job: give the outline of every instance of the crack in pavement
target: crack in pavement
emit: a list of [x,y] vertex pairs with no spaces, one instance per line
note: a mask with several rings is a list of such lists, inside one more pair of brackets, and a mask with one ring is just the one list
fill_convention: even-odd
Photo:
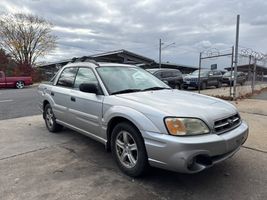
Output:
[[255,148],[246,146],[242,146],[243,148],[248,149],[250,150],[259,152],[263,153],[267,153],[267,151]]
[[256,115],[265,116],[267,117],[267,114],[256,113],[252,112],[243,111],[239,111],[239,113],[252,114]]
[[69,143],[70,142],[62,142],[64,143],[59,143],[54,145],[42,147],[42,148],[35,149],[33,150],[20,153],[5,157],[1,158],[0,157],[0,161],[5,160],[12,158],[18,157],[19,156],[28,154],[40,151],[45,149],[52,148],[56,147],[56,146]]

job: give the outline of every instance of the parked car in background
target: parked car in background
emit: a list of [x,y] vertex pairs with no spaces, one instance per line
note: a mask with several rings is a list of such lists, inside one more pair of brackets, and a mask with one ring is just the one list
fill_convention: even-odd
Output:
[[144,173],[149,165],[169,170],[186,173],[197,173],[233,156],[248,137],[248,126],[241,118],[236,108],[228,102],[208,96],[172,89],[163,82],[148,72],[138,67],[131,65],[111,63],[99,63],[91,61],[69,63],[62,68],[53,80],[49,83],[40,84],[38,88],[39,104],[47,129],[51,132],[56,132],[61,130],[63,126],[70,128],[90,137],[104,144],[106,149],[110,149],[115,161],[120,169],[129,176],[138,176]]
[[148,73],[149,72],[161,80],[165,82],[171,87],[177,89],[182,89],[183,87],[183,80],[182,73],[178,69],[160,68],[155,68],[151,69],[147,69]]
[[30,77],[21,76],[13,77],[6,77],[4,72],[2,71],[0,71],[0,88],[16,88],[21,89],[25,87],[23,86],[31,85],[32,83],[32,78]]
[[199,70],[197,70],[192,73],[184,77],[184,87],[186,90],[189,86],[190,87],[198,88],[198,84],[200,83],[200,88],[202,89],[206,89],[207,87],[214,86],[218,88],[222,86],[222,76],[221,71],[217,70],[201,70],[200,73],[200,82],[198,78],[199,74]]
[[[233,85],[234,79],[234,72],[231,73],[231,71],[226,72],[223,76],[223,83],[229,85]],[[237,72],[237,84],[244,85],[245,81],[247,80],[247,75],[245,73],[241,72]],[[231,76],[232,74],[232,78]]]

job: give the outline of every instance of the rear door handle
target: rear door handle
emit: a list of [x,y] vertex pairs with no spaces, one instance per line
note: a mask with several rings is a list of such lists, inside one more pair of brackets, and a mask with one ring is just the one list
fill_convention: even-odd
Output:
[[71,97],[71,101],[75,102],[76,100],[76,98],[75,97]]

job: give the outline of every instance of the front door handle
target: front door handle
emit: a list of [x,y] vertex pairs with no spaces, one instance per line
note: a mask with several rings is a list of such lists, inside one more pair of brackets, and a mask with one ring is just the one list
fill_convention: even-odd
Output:
[[71,97],[71,101],[75,102],[76,100],[76,98],[75,97]]

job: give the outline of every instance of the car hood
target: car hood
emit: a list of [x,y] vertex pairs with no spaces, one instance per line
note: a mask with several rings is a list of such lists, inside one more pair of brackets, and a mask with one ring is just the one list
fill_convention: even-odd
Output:
[[158,110],[166,116],[170,116],[189,117],[199,118],[212,123],[217,119],[218,119],[238,113],[237,112],[236,108],[231,104],[225,101],[215,98],[190,92],[186,92],[177,90],[160,90],[156,91],[152,91],[132,93],[122,94],[116,96],[128,101],[132,105],[136,105],[134,108],[147,115],[151,115],[151,110],[146,112],[146,110],[140,105],[146,105],[154,110]]

